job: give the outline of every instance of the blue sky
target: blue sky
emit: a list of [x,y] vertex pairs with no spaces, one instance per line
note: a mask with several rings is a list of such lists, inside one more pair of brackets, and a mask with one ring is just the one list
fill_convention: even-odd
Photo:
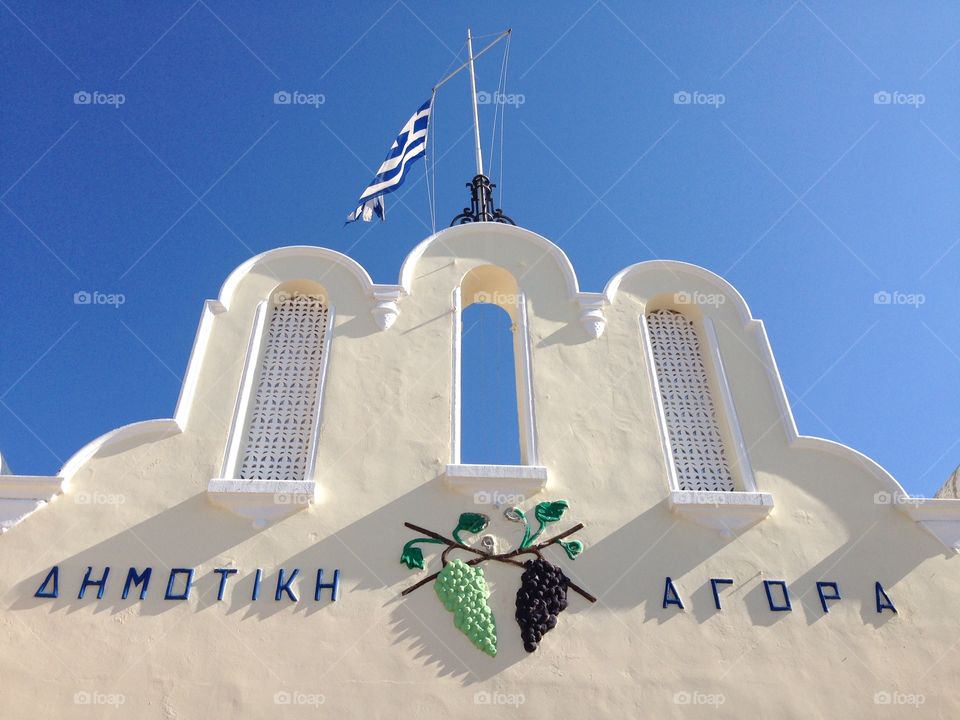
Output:
[[[960,94],[960,6],[946,3],[701,3],[657,8],[613,1],[549,3],[345,3],[335,6],[215,1],[81,5],[3,0],[1,9],[0,226],[3,277],[0,311],[0,448],[15,473],[48,474],[93,437],[125,423],[172,414],[201,308],[233,268],[255,253],[286,244],[318,244],[351,254],[380,282],[395,282],[403,256],[432,229],[420,164],[389,210],[386,224],[341,226],[397,131],[455,59],[469,25],[480,36],[512,26],[502,153],[494,153],[498,201],[519,223],[557,242],[570,255],[585,290],[598,290],[623,266],[656,257],[701,264],[731,280],[766,325],[801,432],[839,440],[878,460],[914,494],[931,494],[960,461],[960,328],[956,311],[960,269]],[[467,199],[463,185],[473,174],[466,79],[458,78],[440,92],[436,114],[437,224],[444,227]],[[495,90],[503,56],[497,49],[480,62],[478,90]],[[121,306],[74,304],[83,291],[124,295]],[[275,92],[323,95],[323,104],[277,105]],[[485,105],[481,119],[488,145],[493,105]],[[95,103],[76,104],[75,94],[97,91]],[[508,438],[492,435],[491,447],[504,447]]]

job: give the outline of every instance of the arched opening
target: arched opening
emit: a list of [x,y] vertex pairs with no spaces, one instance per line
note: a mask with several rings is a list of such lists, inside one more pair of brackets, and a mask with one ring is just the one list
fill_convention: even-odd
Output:
[[514,348],[514,323],[509,314],[499,305],[475,303],[463,311],[462,320],[461,408],[461,462],[471,464],[520,465],[521,461],[516,383],[516,366]]
[[510,272],[496,266],[484,265],[475,268],[465,275],[454,296],[456,342],[455,346],[453,436],[453,463],[512,466],[537,464],[529,348],[525,300],[516,280]]
[[307,281],[292,281],[277,287],[268,298],[258,305],[225,462],[224,476],[237,479],[294,482],[313,481],[315,474],[314,461],[320,426],[323,388],[328,360],[333,321],[333,310],[322,287]]

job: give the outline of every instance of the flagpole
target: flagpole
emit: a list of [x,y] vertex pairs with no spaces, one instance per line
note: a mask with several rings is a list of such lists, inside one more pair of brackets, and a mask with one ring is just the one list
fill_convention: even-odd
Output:
[[467,36],[467,42],[468,58],[470,81],[475,147],[475,153],[477,169],[477,175],[483,175],[482,157],[478,115],[477,93],[476,88],[473,51],[471,30],[468,27]]

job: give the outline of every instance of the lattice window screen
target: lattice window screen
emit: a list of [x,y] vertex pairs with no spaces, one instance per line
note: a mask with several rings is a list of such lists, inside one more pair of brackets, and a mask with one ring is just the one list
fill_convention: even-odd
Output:
[[698,336],[692,321],[679,312],[667,310],[649,312],[647,319],[655,366],[666,423],[680,491],[733,491],[735,487],[720,432],[715,407],[711,394]]
[[322,369],[323,354],[328,327],[329,309],[318,296],[296,295],[288,298],[275,306],[271,316],[240,466],[240,478],[245,479],[272,480],[304,480],[308,463]]

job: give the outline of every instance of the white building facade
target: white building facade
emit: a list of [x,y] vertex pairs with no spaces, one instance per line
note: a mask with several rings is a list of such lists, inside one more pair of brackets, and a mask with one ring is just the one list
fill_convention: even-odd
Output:
[[[955,679],[960,647],[960,499],[911,499],[883,468],[846,446],[798,434],[765,332],[734,288],[702,267],[668,261],[640,262],[615,275],[600,294],[580,291],[574,269],[558,246],[527,230],[492,222],[444,229],[409,254],[396,285],[377,285],[355,260],[321,247],[286,247],[263,253],[238,268],[204,308],[174,416],[119,428],[79,450],[53,478],[0,474],[0,675],[4,718],[51,717],[246,717],[293,716],[480,718],[495,712],[517,717],[957,717],[960,711]],[[461,463],[461,312],[478,301],[499,304],[513,320],[520,465],[474,465]],[[530,651],[515,616],[518,591],[538,589],[521,581],[523,562],[538,557],[563,570],[566,599]],[[402,595],[449,563],[474,559],[485,580],[454,582],[448,605],[486,604],[490,611],[449,612],[431,580]]]

